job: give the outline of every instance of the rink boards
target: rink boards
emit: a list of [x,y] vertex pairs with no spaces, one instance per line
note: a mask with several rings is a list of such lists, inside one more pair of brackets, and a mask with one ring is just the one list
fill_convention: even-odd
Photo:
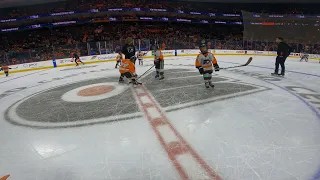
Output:
[[[72,58],[66,58],[64,59],[56,59],[45,61],[28,63],[12,65],[8,66],[11,68],[10,73],[24,72],[28,71],[37,70],[60,67],[69,66],[73,66],[76,64]],[[276,51],[265,51],[243,50],[225,50],[215,49],[210,51],[216,55],[222,55],[233,56],[231,55],[240,56],[276,56]],[[114,62],[116,57],[119,54],[113,53],[115,54],[109,54],[89,56],[82,56],[81,59],[85,64],[89,64],[103,62]],[[180,50],[167,50],[161,51],[165,57],[180,56],[196,56],[201,52],[197,49],[184,49]],[[314,54],[309,54],[309,60],[320,60],[320,55]],[[148,51],[144,58],[153,58],[154,53],[152,51]],[[300,58],[301,53],[291,53],[289,57],[296,58]],[[4,74],[1,71],[0,74]]]

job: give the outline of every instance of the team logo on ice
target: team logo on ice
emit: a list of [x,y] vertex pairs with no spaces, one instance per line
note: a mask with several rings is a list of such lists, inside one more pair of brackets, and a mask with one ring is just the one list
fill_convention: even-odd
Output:
[[[60,128],[84,126],[88,125],[141,118],[143,115],[129,86],[120,85],[117,83],[118,77],[93,79],[69,84],[48,89],[37,93],[20,100],[9,107],[5,114],[6,119],[13,124],[37,128]],[[214,75],[213,81],[216,85],[215,91],[208,91],[204,86],[202,77],[196,72],[189,72],[190,70],[172,69],[166,72],[166,80],[160,83],[154,80],[153,73],[144,78],[146,88],[163,109],[164,111],[169,112],[192,107],[223,100],[251,94],[267,90],[267,88],[257,85],[244,83],[236,79]]]

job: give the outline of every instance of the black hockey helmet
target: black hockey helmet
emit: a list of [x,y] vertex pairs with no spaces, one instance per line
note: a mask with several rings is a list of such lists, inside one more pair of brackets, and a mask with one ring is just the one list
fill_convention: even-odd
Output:
[[200,50],[202,54],[207,54],[208,53],[208,49],[206,45],[205,44],[201,44],[199,47]]
[[135,55],[134,57],[133,55],[130,59],[131,62],[135,63],[136,59]]

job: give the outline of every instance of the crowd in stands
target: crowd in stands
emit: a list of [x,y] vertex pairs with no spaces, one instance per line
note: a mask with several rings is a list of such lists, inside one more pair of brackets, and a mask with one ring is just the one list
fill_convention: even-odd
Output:
[[[243,49],[252,50],[275,50],[278,45],[274,42],[268,42],[246,41],[242,40],[242,30],[239,26],[219,25],[213,25],[208,29],[208,25],[190,24],[147,23],[107,23],[105,24],[94,24],[78,26],[69,26],[50,29],[40,29],[33,31],[25,31],[8,33],[4,36],[0,36],[0,59],[9,64],[31,62],[69,57],[71,52],[77,49],[83,55],[89,55],[109,53],[119,51],[124,42],[127,37],[133,37],[135,40],[135,44],[138,48],[140,41],[140,49],[145,50],[149,50],[152,43],[166,43],[166,49],[191,49],[198,48],[200,42],[205,39],[210,44],[211,48],[222,49],[232,49],[239,50]],[[299,44],[289,41],[287,41],[293,48],[295,52],[320,53],[320,46],[316,45]],[[100,42],[98,46],[97,42]]]
[[314,14],[318,12],[317,6],[310,4],[261,4],[263,3],[256,4],[252,4],[246,3],[242,4],[236,3],[232,4],[228,3],[214,3],[214,4],[207,2],[208,3],[189,2],[170,0],[163,1],[157,0],[136,0],[132,1],[128,0],[69,0],[65,1],[44,4],[21,7],[2,8],[0,12],[0,19],[5,19],[16,18],[34,15],[39,14],[44,14],[68,11],[86,11],[92,9],[98,9],[103,10],[103,9],[124,7],[139,8],[164,8],[173,10],[194,11],[218,13],[239,13],[243,10],[260,13],[270,13],[293,14]]
[[[135,45],[142,50],[149,50],[152,43],[165,43],[167,49],[193,49],[198,47],[200,41],[204,39],[210,44],[211,48],[222,49],[232,49],[239,50],[243,49],[252,50],[275,50],[277,46],[276,42],[250,41],[243,40],[243,27],[238,25],[215,25],[178,23],[140,22],[113,22],[114,23],[76,25],[14,32],[4,33],[0,34],[0,61],[10,64],[39,61],[69,57],[71,52],[76,50],[80,51],[81,55],[89,55],[113,52],[117,52],[121,47],[127,37],[133,37],[135,40]],[[288,13],[303,13],[300,11],[311,5],[294,5],[282,4],[275,6],[272,4],[257,4],[218,4],[204,3],[176,1],[142,0],[129,1],[123,0],[69,0],[61,2],[23,7],[1,9],[0,14],[0,18],[14,18],[18,17],[44,13],[50,13],[74,10],[100,9],[124,7],[163,8],[178,10],[230,13],[239,13],[243,9],[253,12],[281,12],[281,14]],[[300,44],[290,40],[286,40],[293,48],[295,52],[302,52],[307,53],[320,54],[320,45],[310,44]],[[304,12],[312,13],[317,12],[313,7]]]

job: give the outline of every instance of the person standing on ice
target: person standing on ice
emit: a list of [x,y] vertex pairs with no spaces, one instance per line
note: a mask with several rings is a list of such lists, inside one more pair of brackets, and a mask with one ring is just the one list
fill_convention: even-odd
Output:
[[[285,62],[287,58],[290,54],[291,53],[291,49],[289,45],[284,42],[282,37],[279,37],[275,39],[278,44],[277,55],[275,65],[275,72],[270,74],[275,75],[284,76],[285,74]],[[281,67],[281,74],[277,74],[279,73],[279,64]]]
[[4,72],[6,76],[7,78],[9,74],[9,69],[12,69],[7,66],[5,64],[4,66],[0,66],[0,71],[4,71]]
[[123,60],[123,57],[121,52],[118,52],[118,56],[116,58],[116,63],[115,68],[116,68],[121,65],[121,61]]
[[210,87],[214,88],[214,86],[211,81],[212,77],[213,70],[213,66],[215,71],[219,71],[219,66],[215,57],[212,53],[208,52],[208,49],[206,45],[204,44],[203,43],[200,47],[200,49],[201,53],[197,56],[195,63],[196,68],[198,69],[200,74],[203,75],[204,80],[205,82],[205,86],[206,88],[210,88]]
[[156,75],[155,78],[159,78],[159,80],[163,80],[164,78],[164,57],[162,53],[162,48],[163,50],[164,46],[163,44],[161,48],[157,45],[156,46],[154,56],[154,63],[156,71]]
[[133,39],[130,37],[129,36],[126,40],[126,44],[123,46],[122,51],[122,55],[123,53],[125,57],[123,58],[127,59],[131,59],[134,64],[135,64],[136,60],[136,49],[134,45],[133,44]]
[[136,74],[135,70],[135,66],[133,62],[136,59],[132,58],[130,59],[126,59],[122,60],[121,66],[119,68],[120,75],[119,79],[119,83],[124,83],[124,77],[130,79],[130,83],[131,83],[135,86],[141,84],[141,83],[136,80],[137,75]]
[[143,51],[139,50],[137,54],[137,57],[139,61],[139,65],[143,65],[143,57],[145,54],[141,52]]
[[74,60],[76,64],[76,66],[80,65],[78,63],[78,61],[82,63],[84,66],[84,64],[80,59],[79,55],[75,52],[73,55]]

